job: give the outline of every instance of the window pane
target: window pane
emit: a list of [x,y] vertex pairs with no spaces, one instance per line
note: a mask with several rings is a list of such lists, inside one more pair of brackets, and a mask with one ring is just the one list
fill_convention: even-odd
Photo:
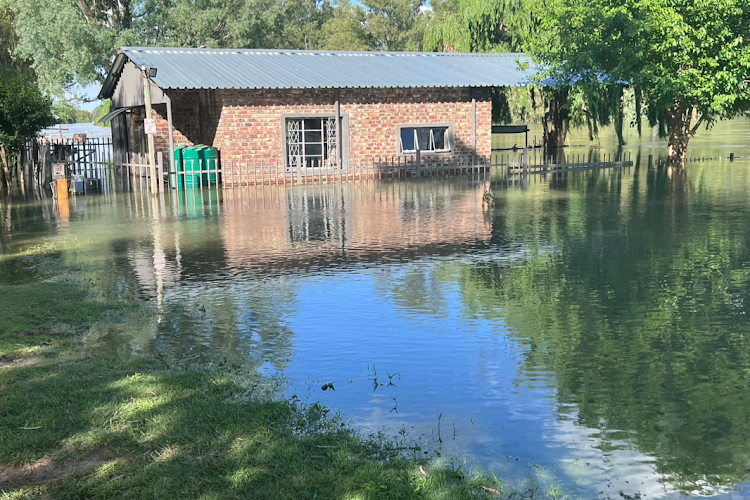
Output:
[[322,144],[306,144],[305,147],[305,155],[308,156],[322,156],[323,151],[323,147]]
[[414,151],[415,149],[414,132],[414,128],[401,128],[401,135],[402,151]]
[[433,128],[432,131],[433,139],[435,150],[444,150],[448,149],[448,145],[446,136],[447,134],[447,127],[443,127],[441,128]]
[[305,131],[304,136],[305,142],[309,143],[311,142],[315,143],[319,143],[322,142],[322,132],[318,131]]
[[322,130],[322,119],[305,119],[304,122],[304,126],[305,130]]
[[430,128],[421,128],[417,130],[417,138],[420,151],[430,151]]

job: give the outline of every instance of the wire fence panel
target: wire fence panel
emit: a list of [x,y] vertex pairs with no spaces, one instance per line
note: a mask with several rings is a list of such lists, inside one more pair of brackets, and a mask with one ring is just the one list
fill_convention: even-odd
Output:
[[590,169],[628,167],[634,165],[629,153],[605,153],[591,152],[583,155],[564,151],[551,157],[536,149],[521,149],[512,151],[494,152],[491,156],[414,154],[386,157],[346,157],[340,166],[323,159],[297,157],[294,161],[283,157],[244,157],[219,160],[186,160],[173,172],[169,171],[169,161],[164,159],[162,153],[158,153],[154,180],[147,155],[130,153],[124,158],[116,158],[111,138],[46,139],[34,140],[25,146],[24,154],[33,166],[35,179],[42,185],[51,178],[51,163],[62,162],[66,167],[66,176],[73,181],[83,179],[88,190],[107,193],[152,190],[152,183],[156,183],[154,191],[163,192],[191,189],[214,191],[251,186],[288,186],[345,182],[363,182],[465,176],[477,179],[488,177],[492,180],[512,179],[523,176]]

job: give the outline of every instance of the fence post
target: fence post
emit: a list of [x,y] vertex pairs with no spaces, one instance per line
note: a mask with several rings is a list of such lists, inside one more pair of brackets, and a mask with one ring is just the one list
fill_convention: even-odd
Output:
[[163,152],[157,152],[157,168],[156,172],[158,185],[158,193],[164,193],[163,176],[164,169],[163,162]]
[[297,184],[300,185],[302,180],[301,176],[302,172],[301,171],[302,161],[302,157],[298,155],[297,160],[296,168],[297,180]]

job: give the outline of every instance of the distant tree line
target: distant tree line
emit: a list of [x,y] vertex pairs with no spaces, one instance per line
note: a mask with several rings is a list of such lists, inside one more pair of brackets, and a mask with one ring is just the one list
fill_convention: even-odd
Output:
[[[498,89],[493,93],[495,122],[537,119],[543,124],[545,145],[552,151],[565,145],[570,127],[587,127],[592,138],[602,126],[613,125],[623,146],[625,126],[641,127],[644,120],[669,139],[669,157],[676,163],[684,162],[689,140],[701,126],[746,112],[750,106],[750,0],[723,0],[719,2],[696,2],[689,0],[431,0],[363,0],[355,3],[345,0],[0,0],[0,16],[3,41],[12,40],[0,57],[19,67],[43,92],[58,96],[102,80],[118,47],[128,45],[357,50],[488,52],[527,52],[544,69],[535,85],[524,89]],[[636,110],[627,121],[625,108]]]

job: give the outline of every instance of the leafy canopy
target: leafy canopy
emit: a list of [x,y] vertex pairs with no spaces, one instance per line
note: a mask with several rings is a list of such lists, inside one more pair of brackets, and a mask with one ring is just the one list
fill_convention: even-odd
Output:
[[423,46],[422,41],[425,26],[428,16],[423,9],[424,0],[363,0],[354,5],[346,1],[339,4],[335,10],[333,17],[325,26],[326,48],[334,50],[366,50],[411,51],[421,50]]
[[51,109],[51,100],[40,92],[38,88],[24,76],[0,70],[0,147],[6,151],[15,151],[28,138],[33,136],[43,128],[53,123]]
[[531,46],[535,55],[562,75],[602,75],[610,83],[627,81],[647,106],[652,123],[663,120],[679,108],[687,115],[695,111],[705,120],[733,117],[747,110],[750,104],[750,0],[550,0],[545,3],[540,36]]
[[352,4],[345,0],[334,2],[328,0],[0,0],[0,12],[6,11],[12,14],[7,20],[0,19],[0,30],[9,30],[18,41],[8,53],[12,58],[29,60],[42,88],[57,95],[71,92],[76,86],[81,87],[103,81],[112,57],[119,47],[126,45],[316,49],[326,48],[346,50],[421,50],[424,28],[429,15],[425,12],[423,0],[365,0]]

